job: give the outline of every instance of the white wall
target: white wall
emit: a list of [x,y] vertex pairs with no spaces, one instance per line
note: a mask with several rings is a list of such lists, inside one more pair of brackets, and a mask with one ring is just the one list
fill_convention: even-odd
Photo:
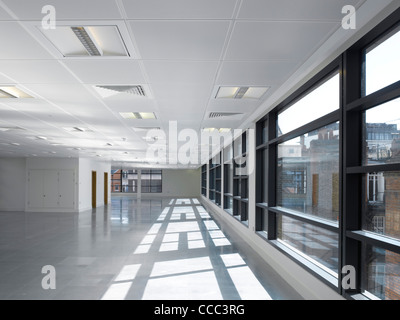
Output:
[[107,172],[108,174],[108,203],[112,202],[111,201],[111,163],[107,162],[100,162],[89,159],[81,158],[79,160],[79,211],[89,210],[92,209],[92,171],[96,171],[97,175],[96,196],[96,207],[104,206],[104,173]]
[[0,158],[0,211],[25,211],[25,193],[26,195],[25,186],[25,172],[26,162],[24,158]]
[[177,169],[175,170],[163,170],[162,173],[162,196],[181,197],[198,197],[201,191],[200,188],[199,181],[201,177],[201,169],[193,170],[189,170]]

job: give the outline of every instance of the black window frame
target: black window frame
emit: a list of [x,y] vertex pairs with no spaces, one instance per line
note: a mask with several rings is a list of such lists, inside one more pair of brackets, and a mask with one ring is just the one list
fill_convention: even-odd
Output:
[[[364,165],[362,151],[364,141],[363,126],[363,113],[367,110],[398,98],[400,98],[400,80],[366,96],[365,94],[365,52],[370,46],[378,43],[400,25],[400,7],[329,63],[319,72],[256,122],[255,171],[255,233],[271,245],[344,297],[348,299],[368,299],[368,295],[364,295],[366,276],[365,252],[367,248],[372,246],[400,254],[400,240],[395,239],[371,232],[362,229],[363,211],[363,200],[367,195],[363,187],[363,177],[368,173],[400,171],[400,163],[390,163],[371,165]],[[277,145],[335,122],[339,122],[339,219],[338,223],[298,214],[292,211],[277,207]],[[320,268],[314,263],[303,256],[291,250],[277,239],[277,215],[283,215],[338,234],[338,273],[334,275]],[[304,125],[282,135],[278,135],[277,120],[279,113],[285,110],[312,91],[338,71],[340,80],[339,90],[340,108]],[[355,288],[343,288],[342,281],[345,275],[342,271],[346,265],[354,267],[356,279]],[[243,200],[239,193],[242,179],[235,177],[236,187],[233,194],[234,206],[234,214],[240,211],[239,201]],[[267,201],[263,198],[264,190],[267,194]],[[264,166],[265,161],[268,165]]]

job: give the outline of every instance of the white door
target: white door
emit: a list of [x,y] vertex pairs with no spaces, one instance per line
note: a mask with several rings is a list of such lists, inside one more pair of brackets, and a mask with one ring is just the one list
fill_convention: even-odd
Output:
[[31,208],[41,208],[43,207],[44,199],[43,194],[44,196],[43,189],[43,170],[30,170],[28,173],[28,207]]
[[74,208],[75,190],[75,174],[73,170],[61,170],[63,171],[59,171],[59,182],[58,186],[59,202],[59,207],[64,208]]
[[43,207],[46,208],[57,208],[58,206],[58,201],[59,197],[58,192],[58,171],[54,170],[44,170],[44,203]]

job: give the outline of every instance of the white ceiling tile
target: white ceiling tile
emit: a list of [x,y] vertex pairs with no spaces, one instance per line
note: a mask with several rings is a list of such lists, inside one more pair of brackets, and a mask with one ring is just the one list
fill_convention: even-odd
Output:
[[216,112],[221,112],[246,113],[251,111],[260,105],[262,101],[257,99],[217,99],[211,98],[208,104],[207,108],[207,112],[213,111]]
[[73,83],[77,81],[58,61],[52,60],[0,60],[0,69],[2,73],[20,83],[25,84],[40,84],[69,83]]
[[155,99],[160,100],[208,100],[211,92],[213,88],[212,84],[208,83],[192,85],[190,84],[183,84],[178,87],[174,84],[168,83],[154,83],[152,87],[153,94]]
[[123,5],[128,19],[230,19],[232,17],[237,0],[200,0],[171,0],[167,1],[163,0],[148,0],[144,1],[140,0],[123,0]]
[[117,96],[104,99],[105,104],[111,109],[116,112],[139,112],[156,111],[156,105],[154,100],[143,97],[138,97],[132,96],[128,94],[121,94]]
[[142,84],[146,81],[143,76],[138,62],[124,59],[117,60],[105,60],[97,61],[85,59],[76,59],[72,60],[62,60],[65,64],[83,83],[92,84]]
[[18,22],[4,21],[0,21],[0,37],[2,44],[0,52],[0,59],[46,59],[51,58],[50,54],[41,46],[20,26]]
[[158,20],[150,21],[130,21],[130,23],[138,49],[138,51],[142,59],[178,59],[201,60],[220,60],[230,21],[214,21],[210,20],[206,21],[193,20],[177,21],[166,20],[162,21]]
[[32,116],[48,121],[58,121],[58,118],[62,118],[66,117],[71,118],[64,111],[60,109],[56,106],[45,101],[40,99],[32,98],[34,99],[14,99],[5,103],[9,106],[13,108],[18,111],[23,112],[28,115]]
[[5,84],[10,85],[15,83],[15,81],[14,81],[5,75],[1,73],[1,69],[0,71],[0,84]]
[[270,86],[282,83],[284,81],[295,71],[298,64],[297,62],[287,61],[226,61],[222,63],[219,75],[216,81],[216,84],[226,86],[232,85],[233,86]]
[[42,8],[47,5],[53,5],[56,11],[56,18],[61,20],[66,19],[118,19],[122,18],[115,0],[71,0],[67,1],[63,0],[54,0],[50,1],[46,0],[32,0],[28,1],[20,0],[3,0],[2,2],[21,20],[42,20],[47,13],[43,14],[42,12]]
[[[213,83],[218,67],[219,62],[207,61],[144,61],[145,68],[148,75],[150,84],[155,83],[181,84],[185,85],[190,84],[208,84]],[[175,90],[180,90],[178,85]]]
[[258,0],[243,0],[240,9],[238,19],[272,20],[312,20],[325,21],[329,20],[336,21],[341,21],[343,17],[342,8],[346,5],[356,5],[360,2],[365,2],[358,0],[295,0],[297,1],[289,0],[272,1]]
[[286,59],[300,61],[307,58],[325,40],[340,26],[336,23],[297,22],[282,22],[238,21],[235,25],[231,40],[228,47],[226,57],[227,60],[251,60]]
[[8,15],[8,13],[5,9],[0,6],[0,21],[7,20],[13,20],[13,19],[9,13]]

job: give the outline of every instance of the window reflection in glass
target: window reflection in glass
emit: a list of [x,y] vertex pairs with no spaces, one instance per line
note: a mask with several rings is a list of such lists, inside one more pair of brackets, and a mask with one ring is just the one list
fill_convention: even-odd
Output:
[[340,89],[339,91],[340,79],[339,74],[336,74],[313,91],[284,111],[278,115],[278,136],[289,132],[308,123],[336,110],[340,108]]
[[337,222],[339,214],[339,123],[337,122],[278,145],[277,197],[277,205],[285,208]]
[[364,165],[369,165],[391,163],[400,163],[400,99],[397,99],[373,108],[366,111],[364,119],[364,146],[363,159]]
[[373,246],[367,245],[364,254],[366,267],[364,277],[364,290],[380,299],[387,300],[400,300],[400,255],[396,253]]
[[391,172],[379,172],[366,174],[363,179],[366,198],[363,211],[363,229],[369,231],[386,236],[398,239],[400,239],[400,172]]
[[400,80],[400,32],[398,28],[366,50],[365,74],[366,86],[366,96]]
[[278,239],[297,250],[319,264],[324,268],[337,274],[338,270],[338,234],[331,231],[320,228],[279,214],[277,217],[278,223]]
[[144,193],[161,193],[162,191],[162,170],[142,170],[141,175],[141,192]]

